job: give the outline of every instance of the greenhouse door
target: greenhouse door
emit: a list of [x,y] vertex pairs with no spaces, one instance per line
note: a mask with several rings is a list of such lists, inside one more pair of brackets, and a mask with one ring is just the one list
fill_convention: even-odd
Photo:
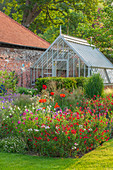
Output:
[[69,67],[68,60],[64,59],[56,59],[58,60],[53,60],[52,69],[52,77],[69,77]]

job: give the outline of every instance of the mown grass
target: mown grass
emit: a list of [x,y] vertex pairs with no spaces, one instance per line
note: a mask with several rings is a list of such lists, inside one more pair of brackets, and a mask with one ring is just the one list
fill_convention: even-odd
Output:
[[113,169],[113,139],[112,139],[107,142],[104,143],[103,146],[99,146],[97,149],[92,151],[85,155],[81,158],[58,158],[40,157],[28,155],[16,154],[8,153],[4,153],[0,152],[0,170],[55,170],[53,169],[62,170],[79,170],[83,169],[92,170],[108,170]]

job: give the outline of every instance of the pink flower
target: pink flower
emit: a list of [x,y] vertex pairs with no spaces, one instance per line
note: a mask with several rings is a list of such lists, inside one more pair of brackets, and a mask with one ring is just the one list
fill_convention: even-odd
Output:
[[26,115],[25,111],[23,114],[24,115]]
[[18,121],[18,124],[22,123],[20,122],[22,121]]
[[35,117],[35,120],[38,120],[38,117]]
[[32,112],[29,114],[34,114]]

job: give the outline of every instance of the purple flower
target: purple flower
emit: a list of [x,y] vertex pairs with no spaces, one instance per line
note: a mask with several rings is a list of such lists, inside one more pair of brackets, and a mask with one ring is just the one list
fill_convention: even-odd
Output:
[[2,108],[3,109],[5,109],[4,105]]

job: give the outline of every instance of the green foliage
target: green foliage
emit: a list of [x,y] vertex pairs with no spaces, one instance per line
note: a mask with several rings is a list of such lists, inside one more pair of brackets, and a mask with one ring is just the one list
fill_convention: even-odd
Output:
[[31,97],[33,96],[26,94],[28,95],[22,94],[20,94],[20,96],[19,94],[13,102],[13,104],[21,108],[24,108],[25,105],[27,107],[36,101],[34,101],[35,99]]
[[[89,18],[87,19],[91,19],[91,11],[95,11],[97,7],[99,0],[89,0],[82,1],[80,0],[77,1],[73,0],[61,0],[63,1],[55,0],[46,0],[40,1],[42,0],[35,1],[37,0],[31,0],[27,1],[27,0],[22,1],[12,0],[2,0],[2,3],[4,7],[2,10],[5,11],[6,14],[10,16],[15,20],[23,25],[27,27],[29,27],[29,29],[36,33],[44,33],[44,31],[48,30],[48,28],[54,25],[54,26],[59,27],[59,25],[63,24],[64,29],[69,35],[69,30],[70,28],[70,33],[73,32],[74,34],[74,31],[78,25],[79,22],[84,22],[84,19]],[[48,40],[48,35],[47,38]],[[76,23],[75,21],[76,19]]]
[[77,87],[83,87],[85,82],[86,82],[88,78],[86,77],[75,77],[75,79],[77,83]]
[[95,94],[97,97],[97,95],[101,96],[103,92],[104,88],[103,80],[100,75],[101,74],[94,74],[93,76],[89,77],[87,81],[85,82],[84,87],[84,91],[87,97],[91,98],[94,97]]
[[23,87],[18,87],[17,89],[17,93],[28,95],[32,95],[32,96],[36,94],[38,92],[34,89],[30,89]]
[[38,169],[39,170],[52,169],[50,170],[56,169],[61,170],[65,169],[70,170],[78,169],[76,170],[94,169],[98,170],[105,169],[113,169],[113,139],[111,139],[103,144],[103,146],[100,146],[96,149],[88,153],[82,157],[80,158],[59,158],[41,157],[36,156],[32,155],[27,155],[6,153],[0,152],[0,167],[2,167],[2,170],[9,170],[13,168],[14,169],[19,170],[23,170],[23,166],[26,170]]
[[[36,82],[36,86],[38,90],[38,92],[41,92],[42,91],[42,87],[43,85],[47,85],[48,87],[48,84],[52,84],[50,83],[54,81],[56,82],[56,88],[59,89],[63,89],[64,88],[69,90],[70,91],[74,89],[76,89],[77,85],[76,87],[76,80],[74,78],[70,78],[58,77],[48,77],[46,78],[38,78]],[[52,92],[52,89],[51,90]]]
[[[80,86],[79,88],[75,89],[71,92],[69,94],[68,90],[60,89],[62,90],[57,90],[54,95],[54,100],[57,104],[58,101],[58,105],[62,108],[61,109],[65,110],[72,109],[70,110],[75,111],[75,109],[77,106],[81,106],[82,105],[83,107],[83,102],[81,101],[85,100],[85,98],[83,94],[83,90]],[[60,94],[65,94],[66,96],[62,98],[61,96],[60,98]]]
[[[100,51],[104,53],[105,56],[113,62],[113,29],[113,5],[105,3],[103,9],[99,9],[97,12],[93,12],[92,15],[92,22],[88,22],[87,24],[83,23],[79,23],[79,25],[77,29],[78,31],[77,35],[82,38],[87,38],[89,41],[89,43],[95,44],[96,47],[100,49]],[[92,42],[90,41],[90,37],[92,37]]]
[[11,153],[25,153],[26,143],[22,140],[23,139],[15,136],[14,137],[12,136],[13,137],[4,138],[0,140],[0,151],[3,151]]
[[18,77],[16,75],[14,71],[10,72],[6,71],[8,70],[2,71],[1,69],[0,74],[0,85],[2,85],[6,88],[4,89],[6,90],[2,91],[2,94],[8,90],[12,90],[14,93],[16,90],[16,85],[18,81]]

